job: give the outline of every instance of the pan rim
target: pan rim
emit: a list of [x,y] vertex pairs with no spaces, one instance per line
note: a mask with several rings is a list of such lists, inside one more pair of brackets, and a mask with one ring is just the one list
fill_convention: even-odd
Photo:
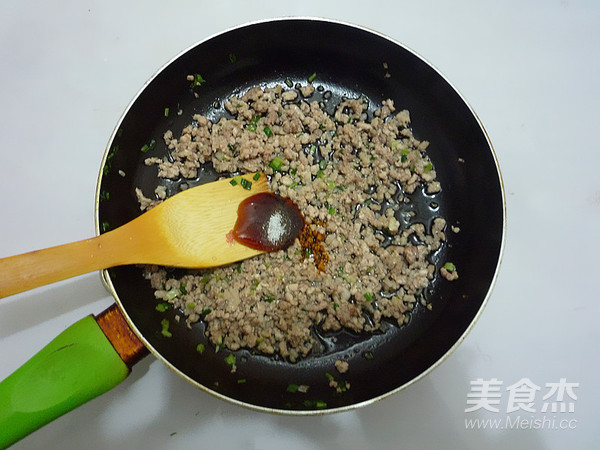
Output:
[[441,357],[418,375],[399,386],[382,394],[363,401],[344,406],[326,409],[289,410],[262,406],[239,400],[216,391],[198,382],[173,365],[157,350],[150,343],[136,326],[126,311],[107,270],[101,271],[101,279],[106,289],[113,297],[126,321],[136,335],[154,356],[174,372],[196,387],[220,399],[254,411],[290,416],[309,416],[330,414],[349,411],[369,405],[389,397],[403,390],[427,376],[444,362],[464,341],[482,315],[497,281],[504,253],[507,223],[507,211],[504,184],[497,156],[488,134],[482,122],[470,104],[456,87],[444,75],[439,69],[423,56],[400,42],[380,32],[364,26],[340,20],[311,16],[283,16],[246,22],[212,34],[188,46],[159,67],[154,73],[140,88],[124,109],[109,138],[101,163],[96,186],[94,211],[95,215],[95,235],[101,234],[101,225],[99,215],[103,170],[110,152],[111,144],[115,139],[125,118],[142,93],[164,70],[183,55],[202,44],[227,33],[249,27],[276,22],[291,21],[306,21],[345,26],[377,36],[412,54],[432,69],[458,96],[475,120],[484,136],[491,154],[499,183],[502,211],[502,229],[496,266],[485,295],[474,317],[461,335]]

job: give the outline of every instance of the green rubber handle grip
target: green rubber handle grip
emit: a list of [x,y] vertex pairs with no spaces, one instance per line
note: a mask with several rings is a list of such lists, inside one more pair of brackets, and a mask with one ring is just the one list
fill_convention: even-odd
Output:
[[69,327],[0,384],[0,448],[4,449],[46,424],[114,387],[126,378],[130,370],[122,360],[100,328],[93,316],[88,316]]

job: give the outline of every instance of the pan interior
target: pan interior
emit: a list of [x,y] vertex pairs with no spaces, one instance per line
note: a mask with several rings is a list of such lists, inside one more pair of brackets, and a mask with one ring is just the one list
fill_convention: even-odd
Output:
[[[442,192],[433,196],[417,191],[411,201],[416,221],[428,224],[438,214],[462,231],[448,234],[448,243],[434,262],[452,260],[460,269],[460,278],[451,283],[437,277],[424,295],[433,309],[418,306],[405,326],[388,325],[383,333],[361,335],[343,331],[320,335],[322,350],[295,364],[243,350],[231,352],[225,349],[216,352],[207,341],[201,321],[190,328],[176,320],[177,311],[156,312],[156,301],[148,282],[142,276],[143,268],[131,266],[112,268],[108,273],[118,301],[130,322],[155,354],[203,388],[255,408],[298,411],[347,408],[388,394],[423,374],[443,358],[467,331],[484,304],[496,274],[503,240],[504,212],[502,188],[493,152],[479,121],[452,86],[429,65],[407,49],[379,35],[352,26],[320,20],[290,19],[258,23],[231,30],[194,46],[163,68],[140,93],[123,117],[108,147],[99,189],[98,223],[101,231],[119,226],[140,214],[134,188],[139,187],[149,197],[158,183],[156,168],[143,165],[146,157],[168,155],[162,137],[168,129],[177,135],[198,112],[216,120],[225,113],[223,101],[252,87],[288,83],[305,85],[313,73],[317,97],[329,92],[332,107],[343,97],[367,97],[371,112],[387,98],[393,99],[397,108],[410,110],[415,137],[430,141],[428,152],[442,184]],[[176,192],[182,183],[192,185],[215,180],[217,175],[208,166],[193,180],[173,180],[163,182],[170,194]],[[329,386],[331,376],[352,386],[341,394]],[[333,363],[339,359],[349,361],[350,369],[343,375],[336,372]],[[172,336],[166,339],[161,332],[161,320],[169,319]],[[193,88],[186,76],[200,73],[205,82]],[[225,359],[232,352],[236,358],[237,371],[233,374]],[[153,140],[157,146],[148,152],[140,151]],[[294,391],[293,386],[310,386],[307,392]],[[201,342],[207,350],[200,354],[196,349]]]

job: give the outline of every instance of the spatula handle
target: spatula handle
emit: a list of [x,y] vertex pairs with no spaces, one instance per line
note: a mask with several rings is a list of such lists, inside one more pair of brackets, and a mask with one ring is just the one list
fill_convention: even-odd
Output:
[[127,252],[123,245],[119,245],[115,237],[121,238],[116,230],[93,238],[0,259],[0,298],[5,297],[68,278],[98,270],[126,263]]

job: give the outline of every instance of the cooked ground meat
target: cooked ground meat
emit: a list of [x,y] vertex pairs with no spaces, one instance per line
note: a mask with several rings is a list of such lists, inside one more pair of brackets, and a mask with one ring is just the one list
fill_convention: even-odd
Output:
[[[309,101],[315,89],[310,85],[288,91],[282,87],[251,89],[241,96],[230,98],[224,105],[231,116],[214,123],[200,114],[177,138],[171,130],[165,133],[164,140],[171,153],[169,159],[149,158],[145,163],[158,166],[158,176],[164,178],[195,178],[202,164],[210,163],[216,171],[225,175],[262,171],[270,177],[270,191],[294,201],[302,211],[309,228],[306,234],[314,245],[303,245],[298,240],[287,249],[258,256],[240,263],[209,270],[191,271],[178,278],[160,266],[147,267],[146,275],[155,290],[156,298],[168,301],[185,312],[189,324],[204,319],[209,339],[216,345],[231,349],[248,348],[268,354],[277,354],[294,362],[314,350],[315,338],[311,330],[318,326],[325,332],[344,328],[357,332],[378,330],[384,318],[392,319],[402,326],[422,291],[433,278],[435,268],[426,257],[444,244],[446,223],[443,218],[436,218],[429,234],[422,223],[402,227],[395,214],[420,185],[430,194],[440,190],[435,171],[425,151],[428,144],[413,137],[408,110],[396,113],[393,100],[385,100],[369,121],[366,114],[367,104],[361,99],[345,99],[338,104],[333,115],[328,114],[317,101]],[[161,201],[165,191],[159,189],[154,200],[137,193],[143,210]],[[339,365],[340,372],[347,368]]]

